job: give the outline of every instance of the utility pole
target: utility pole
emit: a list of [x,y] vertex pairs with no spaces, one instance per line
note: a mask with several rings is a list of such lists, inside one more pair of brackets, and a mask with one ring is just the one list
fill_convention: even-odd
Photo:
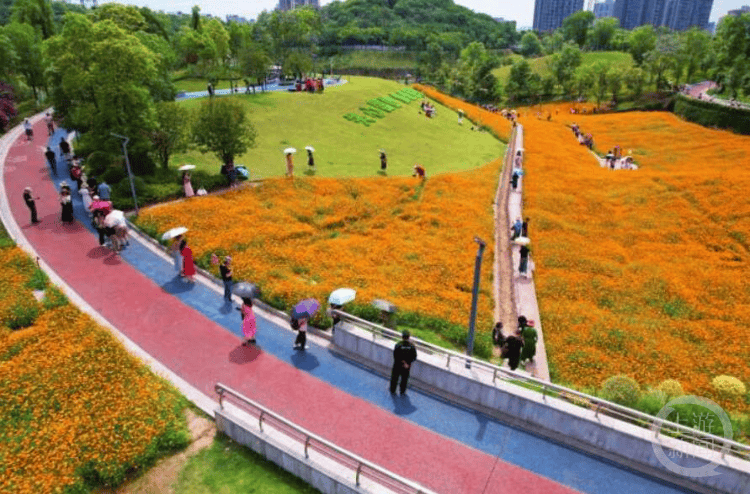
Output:
[[[486,243],[478,237],[474,237],[474,241],[478,243],[478,250],[476,256],[475,263],[474,280],[472,294],[472,301],[469,325],[469,330],[467,344],[467,356],[472,356],[473,352],[475,328],[476,317],[481,266],[483,253],[486,246]],[[469,359],[466,362],[466,368],[470,368],[471,366]]]
[[123,141],[122,144],[124,156],[130,184],[132,194],[134,202],[135,211],[135,215],[138,217],[139,211],[134,183],[128,155],[127,150],[127,145],[129,141],[129,138],[115,133],[111,133],[111,135],[120,139]]

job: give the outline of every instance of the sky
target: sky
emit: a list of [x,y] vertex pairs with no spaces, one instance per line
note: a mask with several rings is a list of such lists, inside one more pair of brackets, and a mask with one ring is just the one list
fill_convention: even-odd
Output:
[[[250,19],[256,18],[258,14],[264,10],[272,10],[277,4],[279,0],[247,0],[243,2],[233,2],[225,0],[116,0],[120,3],[141,6],[146,6],[156,11],[175,12],[181,11],[188,14],[194,5],[200,5],[202,13],[217,16],[223,19],[228,15],[233,14]],[[510,2],[498,0],[493,1],[481,0],[453,0],[458,4],[479,12],[488,14],[494,17],[502,17],[508,20],[515,20],[519,28],[532,26],[535,0],[515,0]],[[750,0],[714,0],[710,21],[716,21],[729,10],[750,4]],[[325,5],[331,0],[321,0],[321,5]],[[588,4],[589,0],[584,0],[584,7]],[[77,3],[77,0],[68,0],[72,3]],[[106,3],[106,0],[100,0],[100,3]]]

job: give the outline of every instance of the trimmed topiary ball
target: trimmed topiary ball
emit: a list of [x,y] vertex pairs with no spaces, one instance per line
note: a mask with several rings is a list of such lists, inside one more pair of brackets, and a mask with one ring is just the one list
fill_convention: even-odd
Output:
[[746,386],[738,379],[734,377],[725,375],[715,377],[712,381],[712,384],[717,393],[723,398],[737,398],[746,394]]
[[669,398],[675,397],[679,397],[684,395],[683,389],[679,381],[672,379],[668,379],[663,381],[658,385],[656,389],[666,394]]
[[602,398],[625,406],[632,406],[636,404],[640,397],[641,393],[640,386],[634,379],[624,375],[618,375],[605,380],[602,386],[601,393]]

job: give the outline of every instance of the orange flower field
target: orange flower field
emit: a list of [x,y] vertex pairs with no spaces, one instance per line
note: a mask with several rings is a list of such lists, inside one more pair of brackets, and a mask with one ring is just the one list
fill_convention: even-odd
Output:
[[[317,178],[268,180],[258,187],[148,208],[142,211],[138,223],[150,231],[163,231],[181,224],[189,228],[188,238],[196,258],[200,258],[205,266],[212,252],[233,255],[235,280],[250,280],[260,286],[265,300],[280,300],[288,307],[302,298],[313,297],[324,303],[332,290],[344,286],[357,289],[357,304],[367,304],[375,298],[384,298],[396,304],[400,310],[434,316],[465,326],[468,322],[476,245],[472,238],[477,235],[490,242],[493,232],[492,205],[502,158],[472,171],[428,177],[423,186],[418,178],[325,179]],[[493,255],[491,242],[486,250],[478,312],[481,331],[490,332],[493,306],[490,260]]]
[[[524,186],[525,214],[529,215],[538,294],[550,364],[555,380],[585,386],[599,386],[603,380],[616,374],[626,374],[649,386],[670,377],[679,380],[687,392],[718,399],[711,387],[711,379],[723,373],[750,382],[750,280],[747,275],[750,244],[750,171],[747,166],[750,153],[750,138],[687,123],[672,114],[636,112],[602,115],[570,115],[567,105],[550,105],[541,110],[554,116],[551,122],[533,117],[538,108],[524,112],[526,167]],[[567,125],[575,121],[585,133],[593,133],[596,148],[603,154],[617,145],[634,157],[639,171],[614,171],[599,167],[593,156],[578,143]],[[721,401],[724,407],[746,410],[749,403],[740,399],[731,402]]]
[[[34,263],[18,247],[0,248],[0,310],[3,325],[0,329],[0,473],[0,492],[37,493],[61,493],[68,487],[82,481],[81,475],[98,476],[105,481],[120,482],[128,469],[145,463],[159,451],[185,444],[188,438],[182,411],[185,402],[170,385],[155,376],[139,362],[128,354],[111,335],[74,307],[53,287],[46,286],[47,297],[41,304],[32,296],[30,284],[46,284],[46,279],[34,274]],[[26,325],[22,320],[29,314],[38,316],[27,328],[12,330],[7,326]]]

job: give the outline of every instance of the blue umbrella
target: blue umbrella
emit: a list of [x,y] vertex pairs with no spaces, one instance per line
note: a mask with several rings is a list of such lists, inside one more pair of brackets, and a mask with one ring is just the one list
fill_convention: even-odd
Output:
[[313,299],[306,299],[301,301],[295,305],[291,312],[291,316],[296,319],[300,319],[307,318],[311,317],[319,308],[320,304],[317,300]]
[[328,301],[331,304],[340,306],[345,304],[354,300],[356,295],[356,291],[352,289],[348,288],[341,288],[333,291],[330,295]]

